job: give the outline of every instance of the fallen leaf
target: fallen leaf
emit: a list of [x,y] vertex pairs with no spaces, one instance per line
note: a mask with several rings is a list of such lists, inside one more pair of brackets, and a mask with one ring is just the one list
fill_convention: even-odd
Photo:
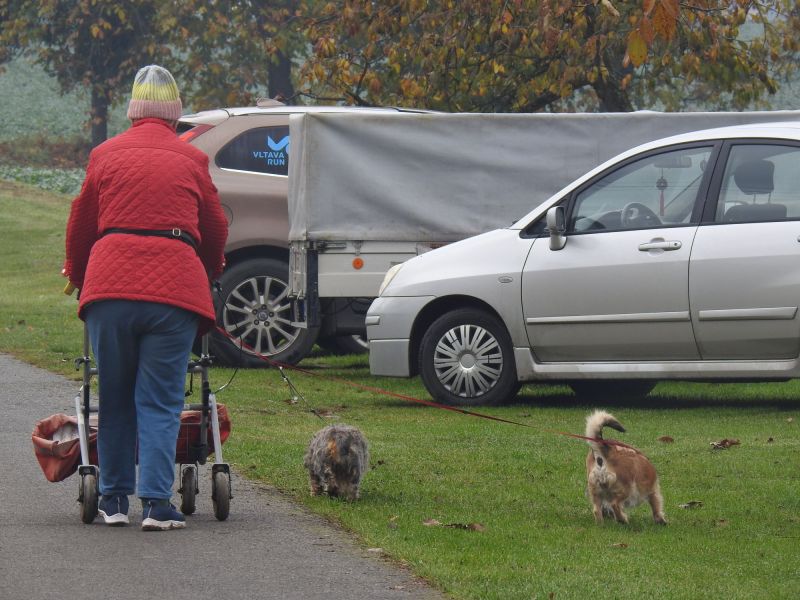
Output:
[[660,441],[664,443],[672,443],[674,442],[674,438],[665,435],[658,438],[658,441]]
[[424,521],[423,520],[423,525],[428,526],[438,526],[442,523],[435,519],[428,519]]
[[611,544],[611,547],[620,548],[624,549],[629,547],[628,546],[628,545],[629,544],[620,542],[621,543],[617,543]]
[[726,438],[716,442],[711,442],[710,446],[711,445],[713,449],[727,449],[735,445],[739,445],[740,441],[737,439],[732,439]]
[[680,508],[685,509],[689,509],[698,508],[703,506],[703,501],[693,500],[686,503],[682,504],[679,505]]

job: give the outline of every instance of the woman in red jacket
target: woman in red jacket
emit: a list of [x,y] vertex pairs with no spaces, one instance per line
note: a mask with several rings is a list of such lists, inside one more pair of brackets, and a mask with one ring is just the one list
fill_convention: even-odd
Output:
[[[175,127],[182,108],[177,86],[168,70],[153,64],[137,72],[128,111],[133,127],[92,150],[82,191],[72,204],[67,228],[65,274],[80,291],[79,316],[86,321],[99,373],[99,415],[98,452],[100,475],[99,513],[110,526],[128,524],[128,496],[137,492],[143,504],[143,530],[159,530],[184,527],[185,519],[170,503],[174,478],[174,460],[189,355],[195,337],[212,326],[215,318],[209,282],[222,273],[227,224],[208,170],[208,156],[176,137]],[[139,480],[136,488],[136,451],[138,441]]]

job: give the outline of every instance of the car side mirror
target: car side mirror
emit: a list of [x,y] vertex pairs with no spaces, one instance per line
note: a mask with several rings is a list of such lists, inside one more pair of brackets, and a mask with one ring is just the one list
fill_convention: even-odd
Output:
[[563,206],[554,206],[549,209],[546,214],[546,219],[547,229],[549,233],[550,249],[555,251],[563,249],[567,242],[567,238],[565,234],[566,229],[565,216],[565,211]]

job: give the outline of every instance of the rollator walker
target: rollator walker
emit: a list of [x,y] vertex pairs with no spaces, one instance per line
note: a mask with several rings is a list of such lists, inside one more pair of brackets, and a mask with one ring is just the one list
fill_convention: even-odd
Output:
[[[180,484],[178,492],[181,496],[180,511],[187,516],[196,511],[196,497],[199,492],[198,466],[206,464],[210,452],[214,453],[214,461],[211,467],[211,483],[213,510],[216,518],[222,522],[228,518],[232,493],[230,467],[223,460],[219,413],[215,395],[210,389],[209,370],[212,360],[208,350],[208,335],[201,337],[201,353],[199,359],[189,361],[187,371],[191,375],[200,373],[202,402],[197,404],[184,404],[179,440],[185,440],[187,447],[176,452],[177,473]],[[92,523],[98,513],[99,487],[99,467],[91,463],[89,437],[91,431],[90,418],[98,413],[98,406],[91,404],[91,377],[98,374],[98,369],[92,366],[88,329],[84,324],[83,345],[83,356],[75,360],[76,368],[83,371],[82,384],[75,398],[81,459],[78,467],[80,515],[84,523]],[[211,426],[212,447],[208,445],[209,422]],[[187,432],[192,428],[197,428],[198,432]]]

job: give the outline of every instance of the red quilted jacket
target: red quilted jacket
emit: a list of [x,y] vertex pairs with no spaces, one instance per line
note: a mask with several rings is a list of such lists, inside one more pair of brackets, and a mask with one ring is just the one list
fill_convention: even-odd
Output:
[[[208,170],[208,158],[204,153],[178,139],[173,129],[163,120],[147,118],[138,121],[128,130],[92,150],[82,190],[73,202],[67,226],[65,274],[80,291],[79,315],[82,319],[87,305],[98,300],[121,299],[157,302],[180,307],[201,315],[201,332],[213,325],[214,315],[209,279],[220,275],[224,264],[223,250],[227,235],[227,223]],[[103,232],[112,228],[162,230],[177,228],[190,234],[198,243],[197,251],[182,241],[168,238],[116,233],[103,236]]]

